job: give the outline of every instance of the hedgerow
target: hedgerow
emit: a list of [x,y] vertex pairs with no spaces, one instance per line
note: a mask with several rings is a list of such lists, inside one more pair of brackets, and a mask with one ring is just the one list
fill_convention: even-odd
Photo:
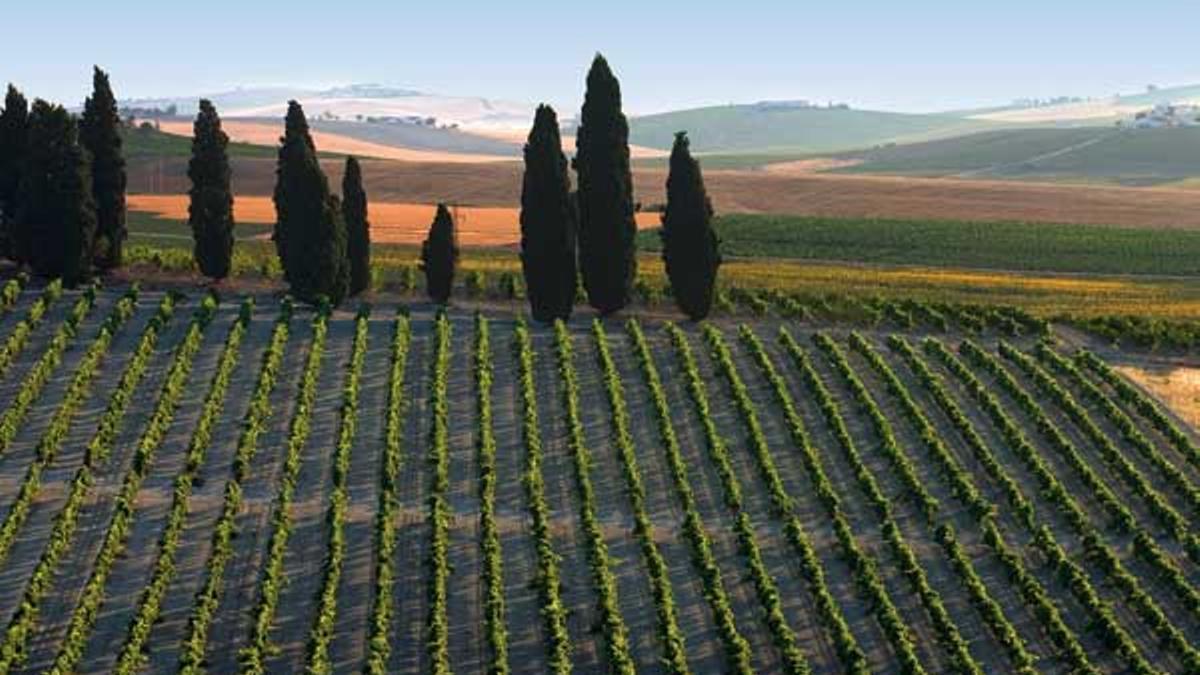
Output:
[[427,649],[431,661],[430,668],[435,675],[449,675],[451,671],[449,655],[448,583],[450,571],[448,556],[449,543],[450,511],[445,495],[449,487],[449,454],[448,385],[451,345],[451,326],[444,310],[437,315],[435,352],[431,367],[431,402],[432,417],[429,439],[428,461],[433,471],[433,480],[428,502],[431,539],[429,553],[430,577],[428,618],[426,622],[427,634]]
[[492,417],[492,386],[494,380],[492,362],[489,322],[481,313],[475,317],[476,335],[476,348],[473,363],[476,383],[477,423],[477,459],[479,464],[480,542],[484,562],[482,575],[485,591],[485,622],[488,644],[492,653],[488,671],[492,675],[505,675],[509,672],[507,631],[505,620],[506,609],[504,589],[503,557],[499,532],[495,517],[496,463],[496,445]]

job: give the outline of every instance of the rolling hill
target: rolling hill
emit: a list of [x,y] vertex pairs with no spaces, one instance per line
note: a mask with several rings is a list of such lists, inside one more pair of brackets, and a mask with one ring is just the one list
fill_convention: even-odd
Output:
[[1164,185],[1200,177],[1200,128],[1121,130],[1105,127],[1076,127],[991,130],[952,138],[842,153],[835,157],[859,163],[832,169],[841,173],[874,173],[934,177],[1003,178],[1108,182],[1135,186]]
[[835,152],[895,142],[907,142],[960,135],[997,126],[993,123],[943,115],[910,114],[847,109],[782,107],[777,105],[752,104],[707,107],[636,117],[631,120],[631,143],[661,149],[671,148],[675,131],[688,130],[694,152],[712,154],[798,154]]

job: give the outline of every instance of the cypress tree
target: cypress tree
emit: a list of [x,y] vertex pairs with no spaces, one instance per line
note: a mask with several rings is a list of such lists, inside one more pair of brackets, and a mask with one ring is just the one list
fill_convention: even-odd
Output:
[[349,295],[356,295],[368,289],[370,282],[370,240],[367,196],[362,184],[361,168],[357,159],[350,155],[346,161],[342,190],[342,209],[347,231],[347,253],[349,261]]
[[61,277],[64,283],[71,287],[90,278],[93,247],[97,221],[88,154],[80,144],[76,121],[63,107],[40,100],[34,102],[29,119],[29,151],[18,194],[18,226],[30,243],[30,262],[36,274],[49,277]]
[[349,268],[346,255],[346,229],[339,200],[330,195],[327,178],[321,168],[302,108],[296,101],[290,101],[286,119],[285,132],[279,151],[274,199],[277,215],[273,237],[284,274],[294,296],[307,302],[318,302],[322,297],[335,306],[344,299],[349,289]]
[[220,117],[210,101],[201,99],[197,117],[194,123],[194,134],[188,172],[192,185],[190,192],[189,219],[194,241],[194,257],[202,273],[213,279],[223,279],[229,275],[234,241],[233,195],[231,189],[231,171],[227,154],[228,136],[222,129]]
[[93,95],[86,100],[80,126],[81,141],[92,157],[92,190],[96,203],[97,226],[96,230],[94,263],[99,270],[107,270],[121,265],[123,244],[127,236],[126,221],[126,174],[120,130],[120,119],[115,98],[107,74],[95,66],[93,77]]
[[577,282],[576,257],[575,211],[567,162],[561,148],[561,140],[556,113],[549,105],[540,105],[524,149],[525,169],[521,200],[521,261],[532,314],[535,320],[545,322],[569,319],[574,305]]
[[26,99],[13,85],[9,83],[3,110],[0,114],[0,257],[6,257],[21,261],[28,261],[28,246],[24,244],[25,257],[19,255],[14,235],[17,207],[17,194],[28,145],[28,104]]
[[451,295],[457,262],[459,257],[459,249],[455,222],[445,204],[439,203],[428,235],[422,245],[421,258],[421,267],[426,277],[427,292],[431,300],[442,305],[447,304]]
[[630,301],[636,272],[635,241],[636,233],[628,141],[628,123],[621,109],[620,85],[603,56],[597,53],[587,77],[587,88],[576,139],[577,150],[574,165],[578,175],[579,241],[579,258],[583,281],[591,305],[604,315],[621,309]]
[[675,300],[680,309],[692,320],[701,320],[710,313],[718,268],[721,262],[718,237],[712,227],[713,209],[705,188],[699,163],[692,157],[686,132],[680,132],[676,135],[670,159],[670,168],[667,183],[667,206],[662,218],[661,236],[663,247],[662,255]]

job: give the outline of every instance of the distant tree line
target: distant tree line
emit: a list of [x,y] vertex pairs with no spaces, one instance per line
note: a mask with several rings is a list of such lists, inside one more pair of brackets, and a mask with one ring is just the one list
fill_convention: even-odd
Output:
[[[631,301],[637,272],[636,227],[627,120],[622,110],[620,85],[603,56],[597,54],[587,76],[586,93],[576,132],[576,157],[569,164],[563,152],[557,114],[549,105],[539,105],[525,146],[520,221],[520,259],[532,315],[541,322],[569,318],[580,295],[602,315],[619,311]],[[120,266],[126,237],[125,172],[121,135],[122,122],[107,73],[94,69],[93,89],[78,120],[63,108],[38,99],[32,106],[11,84],[0,117],[0,253],[44,276],[61,277],[70,285]],[[271,236],[289,291],[301,301],[336,305],[371,286],[369,204],[359,163],[353,156],[346,159],[340,197],[332,193],[300,103],[290,100],[278,154],[274,196],[276,219]],[[720,257],[718,239],[712,227],[713,211],[698,162],[692,157],[685,132],[679,132],[672,151],[662,223],[663,259],[674,299],[682,311],[693,319],[705,318],[711,309]],[[193,235],[193,257],[200,273],[219,282],[233,272],[235,225],[228,143],[218,112],[209,100],[201,100],[193,128],[188,219]],[[454,213],[439,203],[419,258],[430,299],[442,305],[450,301],[460,252]]]

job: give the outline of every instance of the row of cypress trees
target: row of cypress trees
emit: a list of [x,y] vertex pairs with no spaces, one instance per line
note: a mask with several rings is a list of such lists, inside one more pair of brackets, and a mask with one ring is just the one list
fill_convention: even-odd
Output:
[[[622,111],[620,85],[603,56],[597,54],[588,73],[585,98],[576,135],[576,155],[572,163],[578,179],[578,191],[572,192],[568,164],[563,153],[556,112],[548,105],[539,106],[524,151],[525,170],[521,201],[521,260],[533,317],[541,322],[569,318],[577,295],[577,270],[590,305],[605,315],[620,310],[631,301],[637,270],[635,216],[627,120]],[[699,163],[691,156],[686,132],[677,133],[671,155],[666,204],[661,230],[663,258],[674,298],[682,311],[694,320],[706,317],[711,308],[720,256],[719,241],[712,227],[713,208],[706,192]]]
[[[277,217],[272,237],[287,282],[294,296],[308,302],[328,301],[334,305],[367,289],[370,281],[370,247],[367,197],[358,160],[348,156],[343,176],[342,197],[332,194],[317,154],[302,107],[291,100],[285,122],[285,132],[278,152],[277,179],[274,196]],[[220,117],[210,100],[202,100],[194,125],[192,152],[188,173],[191,180],[189,221],[193,234],[195,259],[202,274],[221,280],[231,274],[235,224],[227,134],[222,130]]]
[[96,67],[93,73],[93,89],[78,119],[61,106],[39,99],[32,104],[10,83],[0,117],[0,255],[29,266],[38,275],[61,278],[70,286],[89,279],[94,271],[104,272],[121,265],[123,246],[127,235],[125,197],[126,175],[117,105],[107,73]]

